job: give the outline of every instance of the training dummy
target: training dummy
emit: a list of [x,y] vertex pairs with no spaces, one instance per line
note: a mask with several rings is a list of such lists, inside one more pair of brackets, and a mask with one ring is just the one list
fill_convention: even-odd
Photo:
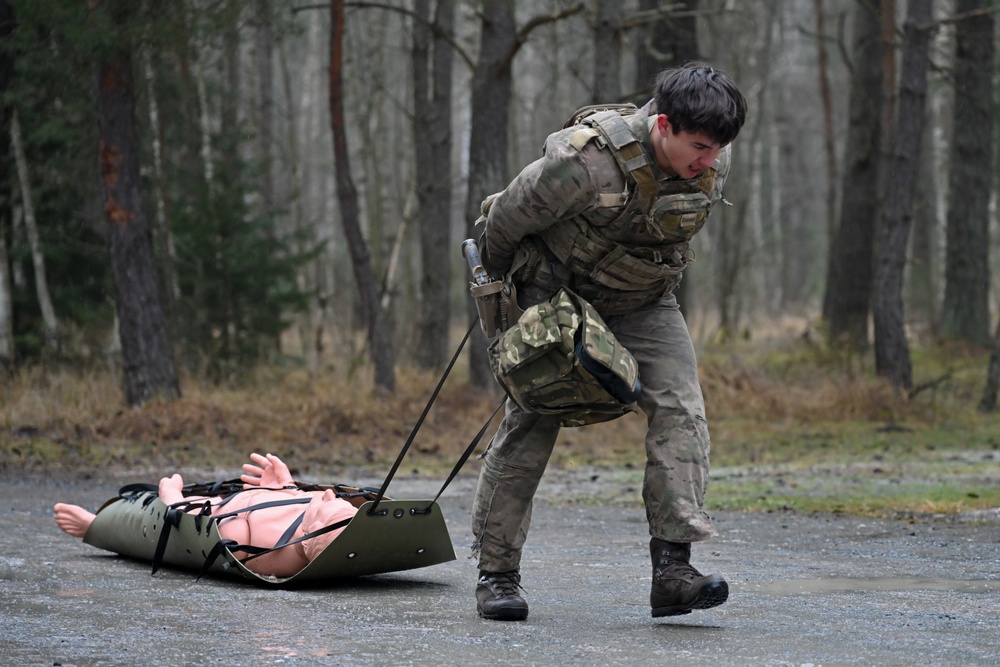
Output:
[[[267,577],[292,577],[311,562],[343,531],[344,526],[306,539],[302,537],[351,518],[358,512],[353,504],[341,498],[331,489],[312,491],[303,490],[295,483],[287,466],[280,458],[271,454],[264,456],[255,453],[250,456],[252,463],[243,465],[243,491],[221,496],[184,496],[184,480],[177,474],[160,479],[157,497],[168,507],[182,507],[187,513],[216,518],[219,535],[227,544],[265,549],[280,548],[259,555],[235,548],[233,552],[251,572]],[[56,523],[66,534],[84,539],[96,519],[96,515],[76,505],[57,503],[54,507]]]

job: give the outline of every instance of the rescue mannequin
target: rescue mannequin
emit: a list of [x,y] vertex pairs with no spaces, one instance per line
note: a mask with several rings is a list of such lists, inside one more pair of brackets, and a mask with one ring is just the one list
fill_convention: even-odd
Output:
[[[243,545],[273,547],[304,510],[303,519],[289,539],[295,539],[324,527],[354,516],[357,510],[349,501],[336,497],[334,490],[304,491],[297,487],[286,464],[277,456],[252,453],[250,457],[253,463],[244,464],[241,478],[245,491],[235,494],[220,511],[212,510],[212,514],[229,513],[266,502],[294,497],[311,496],[308,505],[288,505],[258,509],[222,519],[218,526],[221,537]],[[280,577],[293,576],[314,559],[342,532],[341,528],[246,561],[247,568],[259,574]],[[54,507],[56,522],[60,529],[73,537],[82,538],[97,516],[76,504],[57,503]],[[184,482],[180,474],[176,474],[159,480],[158,497],[166,504],[209,500],[214,506],[222,500],[218,497],[210,498],[183,495]]]

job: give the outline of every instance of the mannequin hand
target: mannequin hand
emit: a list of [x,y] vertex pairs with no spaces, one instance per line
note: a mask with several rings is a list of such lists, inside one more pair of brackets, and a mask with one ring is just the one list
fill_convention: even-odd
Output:
[[245,488],[265,487],[278,488],[294,484],[292,476],[286,464],[279,458],[271,454],[263,456],[253,452],[250,457],[254,463],[243,465],[244,474],[240,476]]

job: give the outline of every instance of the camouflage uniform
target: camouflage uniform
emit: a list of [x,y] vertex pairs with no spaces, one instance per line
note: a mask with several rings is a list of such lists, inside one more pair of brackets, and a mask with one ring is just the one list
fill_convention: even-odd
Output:
[[[717,534],[702,506],[708,479],[710,441],[692,340],[672,292],[690,259],[687,242],[702,226],[712,206],[720,200],[730,160],[727,146],[711,169],[691,181],[670,180],[656,163],[648,131],[656,110],[651,103],[626,119],[633,153],[627,167],[608,145],[616,140],[589,127],[574,126],[548,136],[543,157],[526,167],[505,190],[486,203],[486,225],[480,241],[484,266],[495,276],[511,271],[522,307],[550,298],[561,285],[568,285],[595,306],[618,339],[638,361],[642,389],[637,405],[647,415],[646,464],[643,494],[651,537],[674,542],[701,541]],[[484,571],[503,572],[517,569],[530,522],[532,500],[560,430],[558,417],[525,412],[508,399],[505,417],[484,456],[472,514],[473,548]],[[653,197],[637,197],[639,171],[626,172],[640,162],[652,177]]]

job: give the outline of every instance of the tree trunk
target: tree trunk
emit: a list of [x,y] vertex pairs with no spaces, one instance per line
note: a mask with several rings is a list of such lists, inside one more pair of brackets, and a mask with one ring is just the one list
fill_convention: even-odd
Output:
[[995,111],[993,78],[995,55],[994,19],[985,0],[957,0],[956,11],[960,18],[956,25],[955,37],[954,114],[950,157],[949,192],[946,239],[945,288],[942,310],[942,333],[945,337],[988,345],[990,340],[989,305],[989,233]]
[[858,350],[868,346],[868,326],[872,285],[875,230],[878,214],[879,139],[882,127],[881,113],[883,96],[883,62],[880,54],[885,45],[880,39],[881,24],[878,15],[865,3],[856,3],[854,10],[853,74],[851,82],[845,165],[842,187],[840,219],[829,250],[823,312],[831,338]]
[[[283,101],[287,110],[285,138],[288,202],[291,229],[299,239],[296,249],[299,253],[307,252],[303,239],[310,238],[305,227],[305,202],[309,188],[306,179],[308,172],[302,168],[303,158],[303,146],[310,146],[315,115],[307,112],[314,107],[312,78],[319,67],[320,50],[314,47],[320,40],[321,30],[319,22],[314,22],[305,30],[306,60],[296,70],[301,76],[301,91],[297,103],[293,91],[292,71],[289,66],[286,49],[282,48],[278,53],[282,78]],[[299,267],[296,279],[300,290],[309,295],[308,313],[298,318],[298,329],[303,353],[310,379],[317,375],[323,350],[324,304],[329,296],[322,283],[323,263],[332,263],[333,252],[332,231],[333,225],[326,221],[326,216],[321,216],[325,228],[319,231],[317,241],[324,242],[324,251],[306,265]],[[338,323],[344,331],[351,331],[350,318],[344,318]]]
[[997,407],[998,394],[1000,394],[1000,326],[998,326],[994,341],[993,348],[989,365],[986,385],[983,397],[979,405],[979,409],[985,412],[994,412]]
[[274,144],[274,37],[272,27],[271,0],[257,0],[257,10],[255,40],[255,66],[258,78],[257,93],[257,146],[260,177],[259,186],[262,213],[266,216],[273,214],[275,203],[274,168],[273,148]]
[[[10,171],[10,155],[11,143],[0,140],[0,378],[12,370],[15,354],[13,332],[13,307],[8,239],[12,217],[12,175]],[[5,99],[14,71],[14,58],[9,49],[0,49],[0,123],[0,137],[11,136],[12,107]],[[0,0],[0,42],[6,41],[15,29],[16,21],[13,9],[8,0]]]
[[906,283],[905,300],[910,314],[909,319],[911,323],[918,323],[919,329],[926,339],[937,339],[939,335],[939,319],[937,309],[937,283],[935,261],[937,253],[937,230],[939,226],[937,211],[937,166],[932,154],[933,145],[934,121],[930,103],[927,107],[928,116],[925,122],[923,144],[927,159],[920,161],[917,190],[914,206],[912,239],[910,243],[910,254],[909,269]]
[[902,289],[908,237],[910,229],[925,115],[929,47],[933,17],[932,0],[910,0],[904,30],[905,36],[897,120],[893,137],[894,151],[886,171],[889,176],[878,236],[878,253],[875,275],[874,322],[876,371],[898,389],[909,390],[912,386],[912,370],[903,317]]
[[172,348],[160,301],[150,231],[140,192],[139,148],[136,133],[131,51],[127,44],[126,25],[131,3],[126,0],[122,2],[104,3],[99,11],[109,11],[117,31],[118,50],[98,62],[96,86],[99,163],[110,259],[117,295],[116,304],[124,365],[124,388],[128,405],[136,406],[158,396],[174,398],[180,395]]
[[[7,375],[13,367],[14,355],[13,322],[13,311],[12,292],[9,277],[9,255],[7,247],[7,222],[10,218],[10,207],[5,203],[0,209],[0,377]],[[0,187],[7,188],[6,183],[0,182]]]
[[[505,188],[508,177],[508,136],[510,99],[512,87],[511,67],[517,39],[513,0],[491,0],[485,4],[482,16],[480,52],[472,83],[472,111],[469,156],[469,178],[466,208],[466,237],[476,239],[481,231],[474,228],[474,222],[479,215],[481,203],[485,197]],[[470,382],[479,387],[495,387],[486,352],[486,341],[478,327],[472,339],[470,365]],[[468,304],[469,317],[476,317],[475,305],[470,297]]]
[[618,19],[622,14],[619,0],[596,0],[596,13],[594,31],[594,61],[593,72],[594,78],[592,103],[618,102],[620,97],[621,30]]
[[[451,240],[450,207],[452,190],[451,89],[453,49],[442,37],[431,37],[429,0],[416,0],[415,13],[424,20],[414,21],[413,68],[414,115],[414,138],[416,158],[417,225],[422,260],[420,289],[421,303],[417,346],[414,353],[417,365],[426,369],[438,369],[444,366],[449,357],[450,291],[453,261],[459,252]],[[448,36],[453,32],[455,12],[454,0],[437,0],[433,23],[436,30]]]
[[163,164],[163,147],[159,108],[157,97],[154,72],[149,51],[146,47],[143,56],[143,65],[149,108],[149,119],[152,142],[153,173],[152,184],[153,193],[156,203],[154,234],[160,252],[163,275],[166,284],[165,295],[167,318],[172,332],[176,332],[176,307],[181,295],[179,281],[176,267],[177,263],[176,251],[168,214],[166,195],[167,180]]
[[19,180],[24,221],[31,251],[37,296],[44,323],[46,348],[50,350],[58,350],[59,327],[48,286],[45,262],[35,216],[30,181],[17,112],[13,111],[10,124],[12,143]]
[[825,41],[825,20],[823,0],[814,0],[814,7],[816,16],[818,77],[819,81],[820,97],[822,107],[825,162],[826,170],[826,218],[825,223],[828,239],[833,239],[836,225],[836,186],[839,181],[835,140],[835,129]]
[[668,4],[676,9],[677,16],[663,16],[654,20],[639,31],[636,52],[636,81],[639,97],[642,103],[649,99],[651,90],[660,71],[669,67],[700,59],[699,43],[697,32],[697,16],[700,0],[682,0],[671,3],[665,3],[660,0],[640,0],[638,10],[642,13],[655,13]]
[[415,214],[417,195],[413,186],[408,191],[401,216],[397,232],[391,246],[386,266],[383,283],[380,290],[381,294],[380,305],[384,312],[388,312],[392,306],[394,294],[398,291],[398,285],[402,268],[404,252],[403,248],[406,241],[407,235]]
[[[636,77],[635,86],[638,93],[633,101],[637,104],[645,104],[652,96],[652,90],[657,76],[663,69],[701,59],[696,21],[699,0],[683,0],[680,4],[682,8],[682,16],[659,19],[639,29],[636,50]],[[683,280],[674,291],[682,312],[686,317],[692,309],[694,292],[690,287],[691,283],[687,280]],[[654,12],[662,5],[658,0],[640,0],[639,8],[640,12]]]
[[[758,162],[755,158],[761,147],[767,103],[766,87],[760,86],[751,106],[754,110],[750,121],[743,129],[733,151],[730,176],[726,183],[727,193],[734,206],[717,206],[713,211],[711,226],[715,248],[717,303],[719,314],[719,337],[724,340],[737,334],[740,328],[742,314],[748,310],[746,295],[752,291],[742,288],[751,278],[747,271],[752,255],[754,213],[752,201],[753,169]],[[767,4],[766,18],[762,23],[768,26],[755,53],[748,59],[757,64],[757,80],[769,80],[775,31],[772,26],[777,22],[780,2]]]
[[340,203],[341,217],[367,329],[369,350],[374,366],[374,382],[377,387],[390,391],[395,389],[394,354],[391,339],[380,307],[376,280],[367,246],[361,230],[358,196],[351,173],[344,119],[343,80],[342,72],[343,62],[344,0],[331,0],[331,22],[329,84],[329,102],[338,198]]
[[[274,176],[275,166],[274,152],[275,140],[274,103],[274,36],[272,28],[273,13],[271,0],[257,0],[256,4],[254,56],[255,71],[257,75],[256,120],[257,140],[257,154],[254,159],[259,173],[258,188],[260,200],[259,209],[262,216],[268,219],[276,214],[275,180]],[[281,352],[281,333],[275,333],[271,340],[271,345],[276,352]],[[279,319],[282,315],[276,303],[270,314],[272,319]],[[310,297],[310,312],[314,311],[315,298]],[[310,364],[309,369],[311,374],[315,372],[315,364]],[[276,230],[270,233],[274,237]]]

